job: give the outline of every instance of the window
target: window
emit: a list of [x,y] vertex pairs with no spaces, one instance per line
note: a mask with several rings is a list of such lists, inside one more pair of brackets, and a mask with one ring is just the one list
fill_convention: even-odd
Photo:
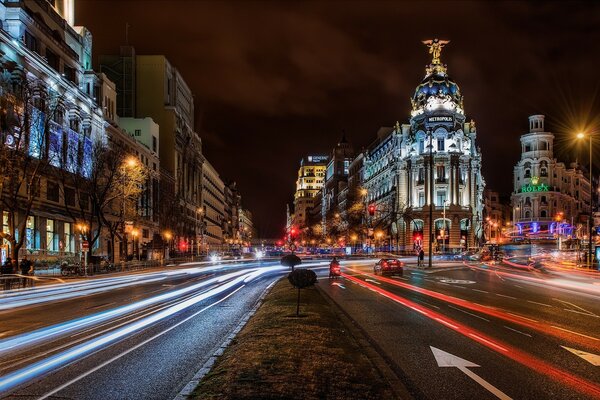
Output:
[[418,171],[418,183],[420,184],[424,183],[424,176],[425,176],[424,172],[424,168],[422,167],[420,167]]
[[436,205],[439,206],[443,206],[446,200],[446,191],[438,191],[437,194],[437,200]]
[[418,200],[419,207],[423,207],[425,204],[425,196],[424,192],[420,192],[419,191]]
[[53,201],[55,202],[59,202],[59,186],[56,182],[47,181],[47,195],[46,193],[47,200]]
[[547,212],[546,210],[542,210],[540,215],[541,215],[542,218],[546,218],[547,216]]
[[57,71],[59,71],[60,60],[58,56],[57,55],[47,48],[46,51],[46,58],[50,67]]
[[524,177],[526,178],[530,178],[531,176],[531,172],[528,168],[527,170],[526,168]]
[[26,249],[33,249],[37,248],[36,245],[35,217],[30,215],[27,219],[26,223],[25,236],[25,245]]
[[75,190],[70,188],[65,188],[64,193],[65,200],[65,204],[68,206],[74,207],[75,205]]
[[76,73],[76,72],[75,68],[70,67],[66,65],[64,67],[64,75],[66,79],[73,83],[77,84]]
[[445,151],[445,139],[443,138],[438,138],[437,141],[437,147],[438,151]]
[[437,182],[445,182],[445,166],[443,165],[438,165],[436,168],[436,172]]
[[141,129],[135,129],[134,134],[134,136],[138,137],[141,136]]
[[48,219],[46,222],[46,247],[48,251],[59,251],[58,241],[58,237],[55,232],[56,224],[54,220]]
[[419,141],[419,153],[423,153],[424,151],[424,141],[425,140],[421,139]]
[[72,233],[72,227],[71,223],[64,223],[64,244],[63,244],[65,252],[74,252],[74,236]]
[[39,52],[39,48],[37,39],[27,31],[25,31],[24,39],[25,41],[25,46],[30,50],[35,52]]
[[154,135],[152,138],[152,149],[156,154],[157,150],[157,139]]
[[531,144],[526,144],[525,147],[525,152],[528,152],[532,150]]

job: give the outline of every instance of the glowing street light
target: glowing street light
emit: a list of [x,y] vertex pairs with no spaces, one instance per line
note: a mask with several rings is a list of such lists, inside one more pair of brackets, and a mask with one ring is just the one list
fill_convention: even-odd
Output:
[[583,132],[580,132],[575,136],[580,140],[584,139],[587,135],[589,138],[589,173],[590,195],[590,206],[588,224],[588,235],[588,258],[589,266],[591,267],[593,257],[592,246],[592,240],[593,218],[592,214],[593,208],[593,189],[592,191],[593,183],[593,179],[592,175],[593,165],[592,153],[593,147],[592,138],[592,134],[587,134]]

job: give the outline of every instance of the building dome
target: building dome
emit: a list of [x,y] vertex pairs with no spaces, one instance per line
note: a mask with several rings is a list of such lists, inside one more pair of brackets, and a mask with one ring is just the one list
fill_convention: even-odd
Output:
[[446,66],[441,63],[439,57],[442,47],[449,41],[441,41],[436,39],[423,42],[429,45],[431,53],[435,54],[433,60],[426,68],[426,76],[416,88],[413,96],[411,100],[412,106],[412,116],[416,116],[427,111],[434,111],[439,109],[464,114],[463,109],[462,95],[458,86],[448,75]]
[[415,92],[411,100],[413,111],[413,115],[421,113],[428,109],[432,110],[442,105],[444,109],[449,110],[454,109],[462,114],[463,106],[462,97],[458,85],[445,73],[436,71],[427,75],[420,84],[416,87]]

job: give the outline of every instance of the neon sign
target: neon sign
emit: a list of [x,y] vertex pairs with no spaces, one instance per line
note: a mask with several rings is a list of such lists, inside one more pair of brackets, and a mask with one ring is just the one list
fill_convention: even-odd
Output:
[[543,183],[539,183],[539,177],[532,177],[531,179],[531,183],[526,185],[523,185],[521,189],[522,193],[541,192],[545,192],[549,191],[549,186]]

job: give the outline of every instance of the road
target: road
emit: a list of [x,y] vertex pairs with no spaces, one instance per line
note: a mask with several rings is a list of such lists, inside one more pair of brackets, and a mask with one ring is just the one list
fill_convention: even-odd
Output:
[[166,271],[118,276],[35,288],[31,290],[16,291],[0,296],[0,398],[155,399],[172,399],[190,380],[252,307],[268,285],[282,276],[287,271],[282,266],[253,264],[178,267]]
[[577,399],[600,398],[600,278],[599,274],[562,270],[537,270],[508,265],[489,265],[471,262],[432,270],[405,269],[403,276],[373,276],[372,264],[344,263],[342,278],[334,280],[320,279],[320,286],[363,331],[414,396],[419,399]]

